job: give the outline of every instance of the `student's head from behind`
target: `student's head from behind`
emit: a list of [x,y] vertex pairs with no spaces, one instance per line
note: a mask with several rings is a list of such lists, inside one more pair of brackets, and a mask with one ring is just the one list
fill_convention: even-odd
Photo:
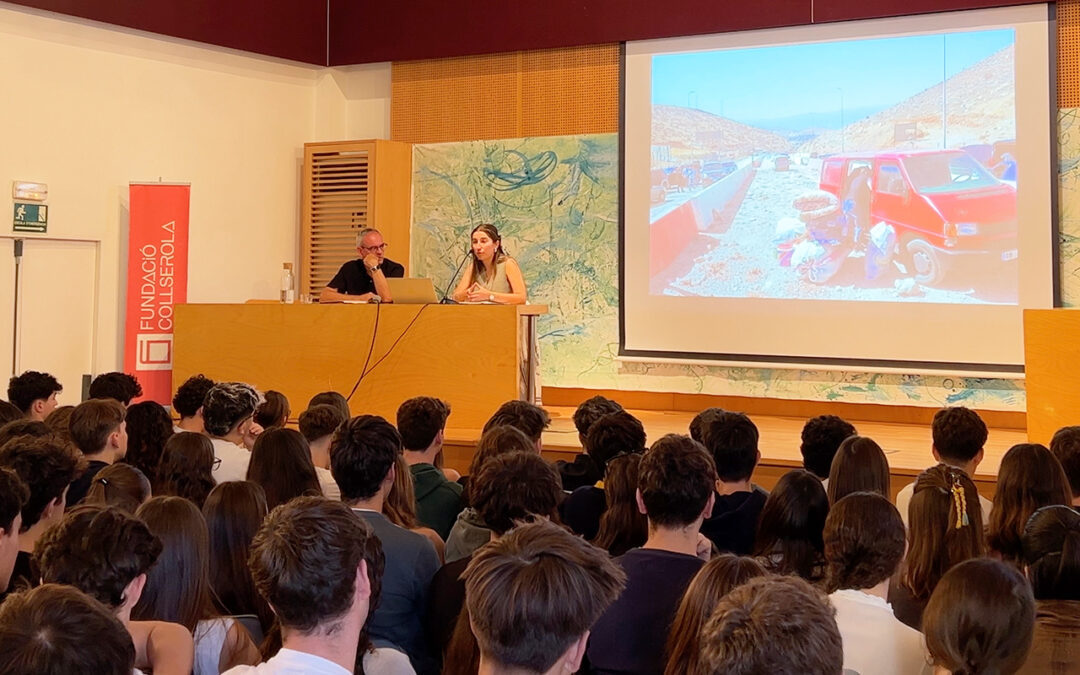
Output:
[[735,483],[749,480],[760,457],[758,445],[759,435],[757,427],[744,413],[720,411],[712,415],[704,429],[705,446],[709,451],[715,463],[720,482]]
[[485,424],[483,428],[484,433],[492,427],[507,425],[515,427],[521,431],[540,449],[541,437],[544,430],[550,422],[550,417],[545,410],[529,402],[518,400],[512,400],[502,404],[499,408]]
[[1051,505],[1071,505],[1072,496],[1067,479],[1058,459],[1045,447],[1039,444],[1017,444],[1007,451],[1001,462],[994,498],[994,507],[989,516],[987,545],[1007,561],[1018,562],[1022,557],[1022,537],[1024,528],[1029,518],[1038,508]]
[[848,495],[857,492],[873,492],[888,498],[890,493],[890,476],[888,462],[884,453],[878,444],[870,438],[861,436],[850,436],[842,442],[834,457],[830,471],[827,492],[831,505]]
[[560,501],[563,496],[560,477],[553,467],[534,452],[523,452],[519,451],[495,457],[485,463],[471,481],[474,487],[471,491],[472,504],[485,524],[497,535],[503,535],[521,521],[529,520],[534,517],[549,518],[555,515]]
[[139,469],[125,463],[115,463],[102,469],[96,474],[86,495],[81,503],[114,506],[132,515],[145,502],[152,497],[151,483],[146,475]]
[[313,496],[323,494],[311,456],[310,446],[301,433],[293,429],[281,428],[272,428],[259,435],[254,444],[249,463],[246,478],[261,485],[265,491],[268,507],[271,509],[298,496],[304,495]]
[[183,419],[196,417],[202,407],[207,394],[216,382],[199,374],[190,377],[178,387],[172,401],[173,410]]
[[1069,507],[1058,505],[1041,507],[1031,517],[1026,524],[1023,536],[1023,561],[1036,600],[1063,600],[1080,601],[1080,513]]
[[114,507],[82,505],[67,513],[60,523],[46,531],[36,544],[34,554],[39,564],[44,582],[68,584],[90,595],[111,609],[130,608],[138,601],[147,572],[161,553],[162,545],[141,520]]
[[1080,499],[1080,426],[1067,426],[1057,430],[1051,440],[1049,449],[1060,462],[1067,477],[1074,500]]
[[0,607],[0,642],[4,647],[0,652],[0,672],[10,675],[63,675],[69,673],[93,673],[97,675],[130,675],[134,669],[135,650],[131,637],[118,618],[103,604],[71,586],[55,584],[46,584],[39,587],[13,594]]
[[0,400],[0,426],[12,421],[22,419],[24,416],[23,412],[15,405],[7,401]]
[[475,475],[483,464],[492,458],[499,455],[517,451],[537,452],[536,446],[525,434],[515,427],[506,425],[492,427],[484,431],[477,444],[475,452],[471,461],[468,475]]
[[421,396],[406,400],[399,407],[396,414],[397,426],[402,439],[404,450],[420,452],[427,450],[438,438],[440,447],[450,409],[449,404],[435,397]]
[[726,411],[718,407],[709,407],[698,413],[692,420],[689,426],[689,434],[692,439],[708,447],[706,440],[707,429],[714,419]]
[[307,409],[300,414],[298,420],[298,427],[300,432],[310,444],[315,443],[333,435],[339,426],[348,420],[348,416],[342,415],[339,407],[328,404],[317,404]]
[[0,588],[7,588],[9,583],[19,548],[19,532],[21,525],[21,511],[30,496],[29,489],[14,471],[0,467]]
[[397,456],[401,453],[401,440],[397,430],[382,417],[371,415],[362,415],[349,420],[338,429],[331,444],[330,455],[332,476],[340,489],[343,502],[350,503],[370,499],[381,491],[388,492],[394,481],[393,470]]
[[317,405],[333,405],[340,413],[344,421],[352,417],[348,401],[341,393],[334,391],[327,391],[318,393],[310,399],[307,407],[310,409]]
[[820,415],[805,422],[801,435],[801,452],[805,469],[811,472],[821,480],[828,477],[833,458],[843,440],[857,433],[855,427],[836,415]]
[[212,473],[215,461],[213,446],[208,437],[203,434],[194,432],[180,432],[169,438],[165,445],[157,473],[158,492],[162,494],[183,497],[201,506],[209,493],[214,488],[215,482]]
[[300,497],[271,511],[252,542],[248,563],[256,588],[274,610],[285,634],[294,632],[307,635],[321,634],[332,638],[347,613],[354,610],[362,617],[367,617],[372,591],[368,568],[373,565],[381,569],[382,551],[368,525],[344,504],[319,497]]
[[259,397],[254,388],[247,384],[235,382],[217,383],[208,391],[203,404],[203,415],[206,432],[212,436],[222,438],[231,434],[242,433],[242,425],[249,423],[259,403]]
[[0,448],[9,441],[17,437],[27,436],[41,438],[51,438],[56,439],[56,435],[49,426],[42,421],[22,418],[3,425],[0,429]]
[[57,406],[56,394],[62,391],[62,387],[56,378],[49,374],[35,371],[26,371],[20,375],[12,377],[9,382],[8,391],[8,400],[18,408],[24,416],[41,421]]
[[111,455],[110,461],[123,457],[127,450],[128,440],[126,425],[126,408],[119,402],[110,398],[86,400],[74,408],[69,419],[69,430],[72,440],[84,455],[93,456],[101,454]]
[[927,598],[943,575],[953,566],[968,559],[978,557],[985,553],[985,542],[981,509],[975,485],[963,471],[944,464],[940,464],[924,471],[916,478],[909,507],[908,532],[908,550],[901,582],[916,598]]
[[142,388],[135,376],[121,372],[108,372],[95,377],[89,387],[88,392],[90,399],[109,399],[116,400],[126,407],[134,399],[144,394]]
[[549,522],[537,521],[516,528],[476,552],[463,575],[466,587],[466,609],[484,661],[498,667],[531,673],[546,673],[562,661],[568,672],[575,672],[581,662],[589,629],[620,593],[625,582],[625,575],[605,552]]
[[833,504],[826,520],[823,534],[826,565],[826,586],[829,591],[848,589],[861,590],[870,589],[891,578],[904,558],[906,531],[896,507],[879,493],[857,492],[848,495]]
[[824,553],[823,534],[824,526],[829,510],[827,495],[819,479],[810,472],[803,470],[793,470],[781,477],[767,499],[759,519],[755,548],[755,555],[770,556],[772,571],[785,574],[796,574],[808,579],[816,578]]
[[720,599],[713,613],[701,631],[701,672],[713,675],[756,675],[768,673],[798,673],[808,675],[840,675],[843,669],[843,647],[833,608],[824,594],[802,579],[789,575],[752,578]]
[[14,438],[0,447],[0,466],[13,470],[29,489],[30,495],[22,509],[22,532],[26,531],[40,521],[55,522],[63,515],[67,486],[86,469],[86,460],[73,448],[49,436],[39,438],[24,436]]
[[43,421],[55,435],[68,442],[74,443],[70,433],[70,420],[76,406],[70,405],[56,407]]
[[601,417],[592,424],[585,438],[584,449],[596,464],[602,474],[605,469],[608,461],[619,454],[644,452],[646,445],[646,434],[642,423],[628,412],[618,411]]
[[979,558],[960,563],[945,574],[931,596],[923,615],[923,630],[927,647],[934,665],[952,673],[1008,675],[1018,672],[1024,664],[1032,643],[1035,619],[1034,599],[1029,584],[1019,571],[1011,565],[988,558]]
[[576,409],[573,415],[573,423],[579,435],[579,439],[583,444],[589,429],[595,421],[607,414],[622,411],[623,407],[617,402],[602,396],[597,395],[583,401]]
[[716,475],[712,459],[702,445],[683,435],[669,434],[654,443],[642,458],[639,467],[638,489],[639,493],[639,505],[648,517],[650,527],[683,528],[700,522],[711,508],[714,499]]
[[263,429],[268,430],[274,428],[284,427],[291,413],[290,403],[283,393],[272,390],[267,390],[264,395],[264,399],[257,407],[253,418]]
[[255,589],[247,563],[251,543],[268,512],[264,492],[260,486],[249,481],[229,481],[216,486],[205,500],[203,512],[209,534],[210,580],[223,609],[232,614],[257,614],[265,625],[269,625],[272,613]]
[[977,465],[983,457],[983,448],[989,435],[986,425],[975,411],[961,406],[942,408],[935,413],[931,427],[934,453],[940,462],[955,466],[962,467],[970,463]]

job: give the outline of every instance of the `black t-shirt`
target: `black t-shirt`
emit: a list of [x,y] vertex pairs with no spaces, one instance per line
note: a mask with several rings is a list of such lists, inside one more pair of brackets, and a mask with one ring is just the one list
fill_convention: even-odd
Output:
[[717,496],[712,513],[702,524],[701,533],[711,540],[720,552],[728,552],[740,555],[751,555],[753,552],[758,521],[768,496],[761,488],[755,486],[751,492],[739,492],[722,496]]
[[[361,259],[355,259],[344,263],[337,273],[327,286],[341,293],[352,295],[360,295],[376,292],[373,280],[365,269]],[[385,257],[381,265],[384,276],[388,278],[393,277],[399,278],[404,276],[405,269],[402,265]]]
[[465,600],[465,582],[459,578],[473,557],[468,557],[445,564],[433,577],[429,592],[427,615],[425,621],[427,635],[432,653],[441,655],[445,650],[449,642]]
[[559,508],[561,521],[575,533],[590,541],[596,538],[599,530],[600,520],[607,507],[605,491],[591,485],[577,488],[561,503]]
[[71,508],[80,503],[84,498],[88,492],[97,474],[103,469],[109,465],[105,462],[97,460],[90,460],[84,474],[71,483],[66,496],[65,503],[65,508]]

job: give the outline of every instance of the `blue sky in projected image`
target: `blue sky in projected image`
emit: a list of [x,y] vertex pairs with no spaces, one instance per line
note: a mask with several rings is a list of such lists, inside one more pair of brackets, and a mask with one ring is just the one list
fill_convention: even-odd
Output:
[[819,125],[838,127],[841,94],[846,123],[889,107],[957,73],[1015,42],[1014,29],[996,30],[699,52],[654,56],[652,64],[652,103],[693,107],[745,123],[768,127],[763,121],[820,114]]

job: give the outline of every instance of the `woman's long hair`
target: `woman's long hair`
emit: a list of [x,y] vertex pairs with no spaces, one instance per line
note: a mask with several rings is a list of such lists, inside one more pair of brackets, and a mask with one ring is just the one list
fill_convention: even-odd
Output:
[[1070,506],[1072,501],[1071,489],[1059,460],[1044,445],[1025,443],[1012,446],[1003,458],[999,471],[993,506],[989,519],[987,543],[990,550],[994,551],[1007,561],[1019,564],[1023,556],[1022,536],[1027,521],[1036,510],[1044,506],[1057,505]]
[[116,506],[126,512],[133,515],[142,504],[152,497],[152,488],[149,480],[139,469],[125,463],[114,463],[104,468],[96,474],[82,503]]
[[648,538],[648,524],[646,516],[639,511],[636,499],[639,466],[642,455],[635,453],[629,453],[624,455],[616,455],[607,462],[604,480],[604,494],[607,507],[600,519],[599,529],[593,544],[608,551],[611,556],[619,556],[631,549],[643,545]]
[[[502,246],[502,239],[495,225],[485,223],[477,226],[470,233],[470,255],[472,262],[472,273],[469,284],[475,283],[490,284],[495,278],[497,264],[505,260],[507,256]],[[485,233],[496,245],[496,249],[493,255],[492,262],[490,269],[485,267],[483,263],[478,259],[473,251],[471,243],[472,236],[479,231]]]
[[322,491],[312,459],[309,444],[300,432],[285,428],[274,428],[261,433],[254,443],[246,476],[247,480],[258,483],[265,492],[267,505],[270,510],[299,496],[322,496]]
[[212,475],[214,460],[213,446],[209,438],[203,434],[192,432],[182,432],[172,436],[166,443],[158,469],[156,492],[161,495],[170,495],[188,499],[200,508],[215,485],[215,480]]
[[832,506],[844,497],[855,492],[874,492],[890,500],[890,475],[888,461],[880,446],[870,438],[861,436],[850,436],[841,443],[832,461],[828,481],[827,495]]
[[820,480],[809,472],[800,469],[788,472],[778,482],[766,501],[760,517],[755,544],[755,556],[760,557],[764,566],[770,571],[780,574],[794,574],[810,581],[818,581],[823,574],[824,554],[823,531],[829,508],[828,498]]
[[400,452],[395,461],[395,480],[384,504],[383,513],[393,524],[406,529],[414,529],[420,526],[417,515],[415,497],[415,489],[410,468]]
[[1041,600],[1059,600],[1080,601],[1080,513],[1068,506],[1053,505],[1038,509],[1027,522],[1023,536],[1024,562],[1035,598]]
[[148,477],[156,476],[165,445],[173,434],[172,420],[165,408],[153,401],[143,401],[129,406],[126,411],[127,451],[125,457],[125,462],[140,469]]

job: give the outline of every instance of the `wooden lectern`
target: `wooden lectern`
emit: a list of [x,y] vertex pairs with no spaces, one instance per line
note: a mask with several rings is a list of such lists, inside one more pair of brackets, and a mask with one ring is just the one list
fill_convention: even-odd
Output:
[[480,428],[503,401],[521,398],[532,400],[535,389],[535,320],[547,311],[546,305],[507,305],[192,304],[175,306],[173,389],[193,374],[202,373],[216,381],[244,381],[263,391],[274,388],[287,396],[295,416],[316,393],[332,390],[350,396],[352,414],[379,414],[394,423],[398,406],[408,398],[425,394],[447,401],[452,407],[452,426]]
[[1080,333],[1080,310],[1060,309],[1024,310],[1025,383],[1026,387],[1028,441],[1048,445],[1055,431],[1063,426],[1080,424],[1080,387],[1076,376],[1080,369],[1080,342],[1076,338]]

